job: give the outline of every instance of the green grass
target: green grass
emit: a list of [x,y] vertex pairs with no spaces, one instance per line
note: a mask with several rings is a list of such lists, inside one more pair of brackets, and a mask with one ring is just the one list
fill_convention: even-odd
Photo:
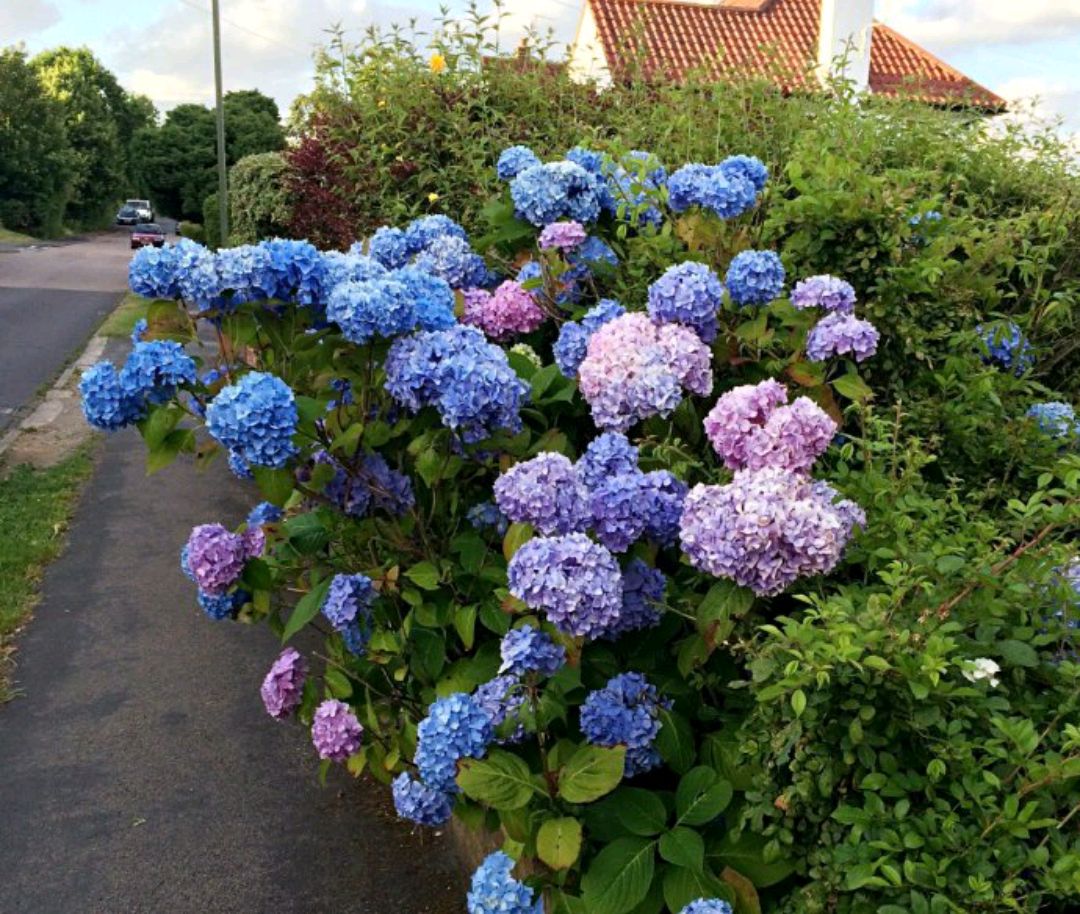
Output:
[[39,239],[13,231],[7,229],[0,225],[0,243],[21,244],[27,244],[34,243]]
[[152,301],[132,293],[128,292],[118,307],[106,318],[98,332],[106,337],[118,337],[122,338],[130,336],[135,324],[138,320],[147,316],[147,310]]
[[13,468],[0,478],[0,704],[13,697],[9,677],[12,667],[13,635],[28,619],[38,599],[38,588],[44,569],[62,551],[67,526],[76,504],[83,484],[92,471],[92,459],[87,448],[54,467],[41,471],[25,465]]

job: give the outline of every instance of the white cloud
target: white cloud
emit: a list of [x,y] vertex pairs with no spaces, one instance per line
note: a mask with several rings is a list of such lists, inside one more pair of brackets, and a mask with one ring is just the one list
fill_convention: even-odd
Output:
[[878,0],[876,11],[877,17],[913,40],[945,46],[977,45],[991,43],[1028,43],[1080,34],[1080,2],[1076,0],[955,0],[931,0],[927,3],[919,0]]
[[1070,131],[1080,131],[1080,86],[1061,80],[1050,80],[1039,77],[1019,77],[1007,81],[999,87],[999,93],[1010,102],[1010,109],[1019,119],[1046,121],[1051,121],[1064,116],[1064,126]]
[[3,44],[22,41],[39,32],[57,23],[61,17],[59,11],[53,0],[0,0],[0,35]]

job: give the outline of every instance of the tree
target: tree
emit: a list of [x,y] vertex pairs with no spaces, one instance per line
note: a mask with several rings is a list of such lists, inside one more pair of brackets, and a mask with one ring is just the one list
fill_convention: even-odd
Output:
[[69,193],[70,169],[73,163],[60,103],[47,95],[21,48],[0,49],[0,222],[10,228],[46,236],[59,234]]

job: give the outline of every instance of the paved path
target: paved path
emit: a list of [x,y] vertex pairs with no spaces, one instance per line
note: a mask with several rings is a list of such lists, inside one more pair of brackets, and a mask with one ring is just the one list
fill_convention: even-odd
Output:
[[416,838],[386,809],[387,788],[355,786],[337,770],[321,788],[311,744],[300,725],[271,721],[262,708],[257,687],[279,647],[266,628],[209,621],[195,607],[192,587],[177,569],[177,549],[193,524],[219,519],[230,525],[239,522],[257,496],[218,467],[203,475],[180,463],[147,480],[141,443],[130,430],[111,436],[74,521],[67,550],[45,577],[42,603],[20,643],[16,676],[24,696],[0,708],[0,911],[9,914],[444,914],[463,911],[463,887],[451,848],[437,837]]
[[126,286],[126,268],[131,253],[126,231],[99,233],[74,242],[44,247],[32,247],[0,252],[0,431],[28,404],[37,390],[57,376],[71,356],[77,355],[96,326],[110,312]]

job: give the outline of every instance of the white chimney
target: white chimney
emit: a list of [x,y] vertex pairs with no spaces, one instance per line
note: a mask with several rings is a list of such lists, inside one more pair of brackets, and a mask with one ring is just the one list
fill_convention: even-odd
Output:
[[821,13],[818,52],[818,73],[822,80],[838,76],[853,84],[857,92],[867,91],[869,84],[870,54],[872,37],[874,0],[821,0]]

